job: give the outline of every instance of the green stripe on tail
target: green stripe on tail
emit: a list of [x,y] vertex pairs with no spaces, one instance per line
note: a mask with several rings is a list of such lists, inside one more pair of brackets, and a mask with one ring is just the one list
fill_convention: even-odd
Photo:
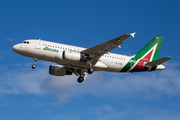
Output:
[[[155,53],[151,55],[154,55],[150,58],[153,59],[148,61],[152,61],[157,60],[161,46],[164,38],[163,37],[159,37],[157,36],[155,37],[144,47],[132,58],[131,59],[121,70],[120,72],[127,72],[137,61],[137,60],[141,59],[147,52],[149,52],[154,46],[155,52],[152,53]],[[156,44],[156,48],[155,46]],[[153,71],[153,68],[152,69]]]

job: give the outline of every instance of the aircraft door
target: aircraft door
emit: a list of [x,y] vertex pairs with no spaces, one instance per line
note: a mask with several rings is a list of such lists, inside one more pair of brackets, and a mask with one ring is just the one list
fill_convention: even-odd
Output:
[[41,39],[37,40],[35,45],[35,49],[39,49],[40,51],[41,47],[41,43],[40,40]]

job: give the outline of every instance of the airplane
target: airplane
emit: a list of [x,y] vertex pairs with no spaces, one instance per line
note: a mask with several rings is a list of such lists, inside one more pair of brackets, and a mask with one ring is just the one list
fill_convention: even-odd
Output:
[[120,46],[124,40],[130,37],[130,36],[134,37],[135,33],[125,34],[103,43],[90,48],[85,48],[74,46],[47,41],[39,39],[29,39],[22,42],[13,46],[12,50],[16,53],[26,57],[33,58],[35,63],[31,66],[34,70],[36,67],[37,60],[41,60],[48,61],[56,63],[56,65],[49,65],[49,74],[56,76],[62,76],[76,74],[74,75],[79,76],[77,80],[79,83],[83,82],[86,77],[87,77],[87,73],[91,75],[94,71],[119,72],[125,72],[123,73],[129,72],[133,73],[134,72],[141,72],[145,71],[150,72],[158,70],[165,70],[165,66],[161,64],[172,58],[170,57],[165,57],[157,60],[158,56],[162,43],[164,39],[163,37],[156,36],[144,47],[136,54],[132,56],[128,56],[108,52],[116,48],[121,48]]

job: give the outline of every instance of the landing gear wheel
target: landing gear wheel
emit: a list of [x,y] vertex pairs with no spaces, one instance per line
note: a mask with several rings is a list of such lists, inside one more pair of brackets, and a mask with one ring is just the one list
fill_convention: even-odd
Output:
[[34,58],[34,64],[32,65],[32,69],[35,69],[36,67],[37,60],[38,59]]
[[36,67],[36,65],[34,63],[32,66],[32,69],[35,69]]
[[80,83],[84,81],[84,78],[80,76],[80,77],[76,80]]
[[90,68],[87,70],[88,74],[92,74],[94,71],[94,69],[92,68]]

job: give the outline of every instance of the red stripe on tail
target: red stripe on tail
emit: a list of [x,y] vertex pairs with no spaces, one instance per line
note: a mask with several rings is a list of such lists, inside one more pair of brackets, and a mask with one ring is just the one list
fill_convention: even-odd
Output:
[[150,52],[145,56],[139,60],[139,61],[136,65],[130,72],[137,72],[142,71],[146,71],[150,68],[145,67],[144,64],[145,63],[150,62],[150,59],[152,55],[153,51],[152,49],[151,52]]

